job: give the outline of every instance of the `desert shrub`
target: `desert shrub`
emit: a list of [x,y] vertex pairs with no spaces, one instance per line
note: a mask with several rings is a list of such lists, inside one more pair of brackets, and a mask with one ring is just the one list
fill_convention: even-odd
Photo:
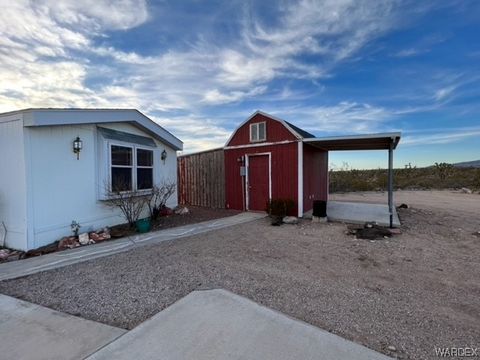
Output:
[[107,206],[120,209],[125,219],[131,228],[135,227],[136,222],[145,208],[149,199],[144,192],[134,191],[125,191],[123,190],[129,187],[124,184],[117,184],[117,188],[112,188],[108,185],[104,186],[107,194],[107,198],[104,202]]
[[[423,168],[419,168],[409,165],[402,169],[394,169],[394,189],[438,189],[459,188],[466,187],[474,189],[480,189],[480,169],[472,168],[459,168],[455,167],[450,164],[438,163],[436,165]],[[388,187],[388,171],[384,169],[360,170],[349,168],[343,168],[339,170],[329,172],[330,188],[330,193],[340,192],[363,191],[385,191]]]
[[438,163],[436,162],[434,166],[435,171],[437,175],[440,180],[443,180],[450,176],[451,176],[455,169],[453,165],[452,164],[444,163]]
[[267,210],[266,208],[267,213],[271,216],[282,217],[286,216],[292,213],[295,204],[293,200],[291,199],[272,199],[267,202]]
[[473,179],[472,184],[476,189],[480,189],[480,169],[476,169],[476,171],[474,175],[473,174]]
[[176,189],[176,183],[171,181],[164,181],[163,183],[153,186],[152,192],[148,195],[147,204],[151,219],[156,220],[159,216],[161,212],[166,206],[168,199],[175,193]]

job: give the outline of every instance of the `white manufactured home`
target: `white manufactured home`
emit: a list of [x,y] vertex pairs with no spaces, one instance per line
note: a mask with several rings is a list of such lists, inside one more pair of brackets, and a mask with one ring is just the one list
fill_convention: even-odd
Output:
[[[105,205],[106,189],[120,183],[128,190],[146,190],[163,181],[177,181],[177,151],[182,150],[183,142],[137,110],[113,109],[29,109],[0,114],[0,241],[5,240],[4,246],[22,250],[34,249],[71,234],[70,224],[75,221],[81,224],[81,231],[88,231],[125,222],[119,209],[113,209]],[[177,197],[175,193],[167,205],[177,206]]]

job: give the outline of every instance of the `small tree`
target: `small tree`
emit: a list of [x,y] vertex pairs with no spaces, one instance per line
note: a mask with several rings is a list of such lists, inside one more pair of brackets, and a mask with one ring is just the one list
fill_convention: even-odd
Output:
[[176,189],[176,183],[172,181],[165,181],[160,184],[154,185],[151,193],[148,197],[147,203],[150,213],[150,217],[154,220],[158,218],[162,209],[164,209],[169,198],[175,193]]
[[447,177],[451,176],[454,170],[454,166],[452,164],[444,163],[445,162],[441,163],[436,162],[434,166],[435,170],[435,171],[441,180],[445,180]]
[[473,182],[473,186],[477,188],[478,189],[480,189],[480,169],[476,169],[476,172],[474,176]]
[[109,183],[105,187],[108,198],[104,201],[106,205],[113,208],[120,208],[124,217],[131,228],[135,227],[137,221],[148,202],[149,198],[145,193],[137,191],[124,191],[130,187],[125,184],[117,183],[116,187],[113,190]]

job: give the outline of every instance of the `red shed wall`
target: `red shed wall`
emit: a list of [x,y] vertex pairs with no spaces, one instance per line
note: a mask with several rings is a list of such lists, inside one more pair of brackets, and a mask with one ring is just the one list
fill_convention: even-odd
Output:
[[296,215],[298,190],[298,176],[297,178],[298,157],[297,153],[298,147],[298,142],[291,142],[293,143],[263,146],[233,149],[225,149],[225,187],[226,207],[233,209],[243,210],[244,195],[242,195],[242,184],[244,177],[240,176],[240,168],[241,164],[237,161],[238,158],[249,154],[264,153],[271,152],[271,170],[272,198],[285,198],[294,200],[295,204],[294,215]]
[[322,200],[327,201],[328,193],[328,152],[317,149],[304,143],[303,146],[303,165],[304,169],[303,180],[303,203],[304,213],[312,209],[314,200]]
[[274,142],[290,140],[297,140],[295,136],[280,122],[269,118],[261,114],[256,114],[254,117],[237,129],[236,133],[227,145],[228,146],[234,146],[250,144],[250,124],[258,122],[266,122],[266,142]]

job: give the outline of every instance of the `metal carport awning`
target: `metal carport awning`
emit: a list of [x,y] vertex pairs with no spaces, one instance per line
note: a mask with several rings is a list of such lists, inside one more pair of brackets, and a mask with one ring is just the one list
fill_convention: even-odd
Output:
[[392,150],[396,148],[400,140],[401,134],[400,132],[396,132],[392,133],[381,133],[375,134],[355,135],[334,137],[312,138],[305,138],[303,142],[326,151],[336,151],[359,150],[389,150],[392,145]]
[[393,151],[397,146],[401,137],[401,132],[393,132],[391,133],[383,133],[359,135],[342,136],[336,137],[310,138],[303,139],[303,142],[317,148],[327,151],[344,151],[367,150],[388,150],[388,203],[390,218],[390,227],[393,227]]

